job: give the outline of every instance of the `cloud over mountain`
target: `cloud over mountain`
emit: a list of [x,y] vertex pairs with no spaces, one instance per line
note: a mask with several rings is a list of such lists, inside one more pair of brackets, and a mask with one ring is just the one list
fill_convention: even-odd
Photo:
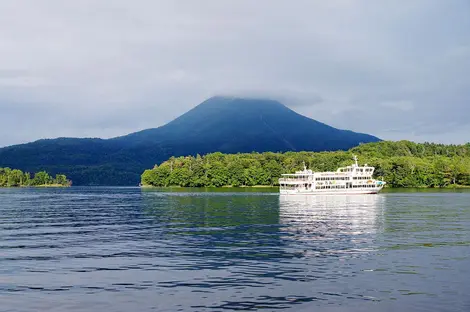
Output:
[[467,142],[470,129],[469,116],[470,81],[467,77],[470,70],[470,3],[464,0],[445,2],[437,0],[389,1],[343,0],[321,1],[240,0],[162,1],[140,0],[65,1],[55,0],[19,0],[0,2],[0,146],[48,137],[69,136],[110,137],[164,124],[213,94],[256,95],[279,99],[301,113],[337,127],[375,134],[384,139],[405,139],[450,142]]

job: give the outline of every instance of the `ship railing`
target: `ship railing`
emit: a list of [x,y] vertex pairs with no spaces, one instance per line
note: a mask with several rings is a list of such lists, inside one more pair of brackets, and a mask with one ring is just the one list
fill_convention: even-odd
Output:
[[301,183],[304,182],[308,182],[313,181],[313,178],[311,177],[282,177],[284,178],[280,178],[279,181],[280,183],[287,182],[297,182]]

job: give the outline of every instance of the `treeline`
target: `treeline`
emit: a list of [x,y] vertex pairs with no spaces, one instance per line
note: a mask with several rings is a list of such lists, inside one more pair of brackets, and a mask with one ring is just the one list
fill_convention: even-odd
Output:
[[0,187],[16,187],[39,186],[70,186],[71,182],[65,175],[61,174],[57,174],[54,178],[45,171],[38,172],[31,176],[31,174],[27,172],[23,172],[17,169],[4,168],[0,168]]
[[407,141],[392,142],[384,141],[383,142],[364,144],[347,151],[325,152],[306,152],[231,154],[214,153],[202,156],[173,157],[152,169],[145,171],[141,177],[141,184],[145,186],[217,187],[226,186],[233,186],[278,185],[278,180],[282,173],[291,173],[302,169],[304,161],[308,168],[317,171],[334,171],[339,167],[347,166],[352,164],[352,154],[358,155],[360,165],[366,163],[376,168],[374,176],[386,181],[388,186],[395,187],[437,187],[470,186],[470,144],[462,145],[449,145],[426,143],[420,144]]

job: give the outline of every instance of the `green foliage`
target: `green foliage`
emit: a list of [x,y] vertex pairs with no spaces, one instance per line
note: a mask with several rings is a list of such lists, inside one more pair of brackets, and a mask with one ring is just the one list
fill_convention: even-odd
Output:
[[158,166],[144,172],[141,178],[142,185],[151,186],[182,186],[205,187],[236,186],[276,185],[282,173],[291,173],[302,168],[304,162],[311,169],[315,171],[334,171],[339,167],[351,164],[353,154],[358,155],[360,162],[375,166],[375,177],[383,179],[392,187],[437,187],[470,186],[470,144],[462,145],[448,145],[428,143],[415,143],[407,141],[392,142],[388,141],[383,142],[364,144],[347,151],[327,152],[248,153],[232,154],[212,153],[204,156],[171,158]]
[[36,186],[43,186],[54,185],[67,186],[71,185],[71,181],[67,180],[66,176],[61,174],[56,175],[55,179],[50,176],[46,171],[42,171],[35,174],[32,180],[29,172],[24,173],[20,170],[16,169],[4,168],[0,168],[0,187],[13,187]]

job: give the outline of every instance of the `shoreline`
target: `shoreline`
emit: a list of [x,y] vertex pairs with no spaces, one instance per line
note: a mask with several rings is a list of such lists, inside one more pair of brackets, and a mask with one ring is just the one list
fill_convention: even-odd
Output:
[[0,187],[1,188],[68,188],[72,186],[57,184],[48,184],[46,185],[36,185],[24,186],[26,185],[20,186],[4,186]]
[[[279,188],[279,186],[256,185],[254,186],[223,186],[219,187],[211,186],[207,187],[201,186],[202,187],[182,186],[175,185],[169,186],[160,186],[144,185],[140,185],[139,188],[195,188],[193,189],[200,188],[213,188],[215,189],[234,188]],[[389,190],[398,189],[423,189],[421,190],[427,189],[431,190],[432,189],[439,190],[450,189],[448,190],[457,189],[470,189],[470,186],[464,185],[452,185],[450,186],[438,187],[424,186],[402,187],[393,187],[387,186],[382,189],[384,190],[391,189]]]

